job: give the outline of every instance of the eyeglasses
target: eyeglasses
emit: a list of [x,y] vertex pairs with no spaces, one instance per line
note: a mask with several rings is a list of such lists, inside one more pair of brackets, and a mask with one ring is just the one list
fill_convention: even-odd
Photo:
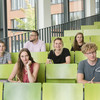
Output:
[[36,35],[29,35],[32,36],[38,36]]
[[85,54],[89,55],[94,54],[97,52],[95,51],[91,52]]

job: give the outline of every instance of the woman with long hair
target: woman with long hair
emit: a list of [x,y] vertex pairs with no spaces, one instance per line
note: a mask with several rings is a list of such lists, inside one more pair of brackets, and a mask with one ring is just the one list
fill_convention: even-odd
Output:
[[[34,62],[33,58],[31,57],[31,53],[30,52],[27,48],[23,48],[19,53],[19,57],[17,63],[16,63],[10,76],[8,79],[8,81],[13,82],[20,82],[31,83],[36,82],[38,72],[39,68],[39,64]],[[17,81],[12,80],[14,79],[17,74]]]
[[84,43],[85,45],[83,33],[80,32],[76,34],[73,45],[71,49],[71,51],[81,51],[81,47],[83,46]]
[[53,62],[57,64],[58,63],[64,63],[69,64],[70,62],[70,53],[68,49],[67,48],[63,48],[63,44],[64,46],[62,39],[60,38],[56,38],[53,42],[53,46],[54,50],[51,50],[49,54],[48,53],[48,58],[46,63],[48,64],[52,62],[50,61],[53,60]]

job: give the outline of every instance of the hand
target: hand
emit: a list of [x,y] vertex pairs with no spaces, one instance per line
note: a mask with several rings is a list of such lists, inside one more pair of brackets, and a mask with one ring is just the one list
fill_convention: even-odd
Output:
[[29,69],[29,66],[33,63],[29,60],[27,64],[26,65],[27,69]]

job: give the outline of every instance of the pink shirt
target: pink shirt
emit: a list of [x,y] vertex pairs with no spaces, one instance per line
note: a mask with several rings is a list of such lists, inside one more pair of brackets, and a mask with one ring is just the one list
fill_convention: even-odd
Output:
[[46,51],[46,47],[44,41],[38,40],[39,41],[35,44],[33,44],[33,43],[29,41],[24,44],[24,48],[26,48],[31,52],[45,52]]
[[[29,83],[27,71],[24,69],[23,70],[23,82],[25,83]],[[30,67],[31,75],[33,72],[34,62]]]

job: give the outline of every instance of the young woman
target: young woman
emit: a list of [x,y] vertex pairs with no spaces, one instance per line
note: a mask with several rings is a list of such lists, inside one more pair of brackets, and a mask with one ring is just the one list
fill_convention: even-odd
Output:
[[73,45],[71,49],[71,51],[81,51],[81,47],[83,46],[84,43],[85,45],[83,33],[80,33],[80,32],[76,34]]
[[[24,48],[20,51],[18,61],[15,65],[13,70],[9,78],[8,77],[8,81],[13,82],[18,82],[31,83],[36,82],[38,72],[39,68],[39,64],[34,62],[32,57],[31,56],[30,52],[29,51],[27,48]],[[17,79],[19,80],[15,81],[12,79],[14,79],[17,74]]]
[[11,58],[11,57],[10,53],[9,53],[5,51],[6,47],[4,42],[0,40],[0,64],[8,64],[6,63],[11,64],[12,63]]
[[51,50],[48,56],[47,63],[46,61],[47,64],[51,63],[51,60],[53,60],[53,62],[57,64],[58,63],[64,63],[69,64],[70,62],[70,53],[68,49],[67,48],[63,48],[63,42],[61,38],[56,38],[53,42],[53,44],[54,50]]

